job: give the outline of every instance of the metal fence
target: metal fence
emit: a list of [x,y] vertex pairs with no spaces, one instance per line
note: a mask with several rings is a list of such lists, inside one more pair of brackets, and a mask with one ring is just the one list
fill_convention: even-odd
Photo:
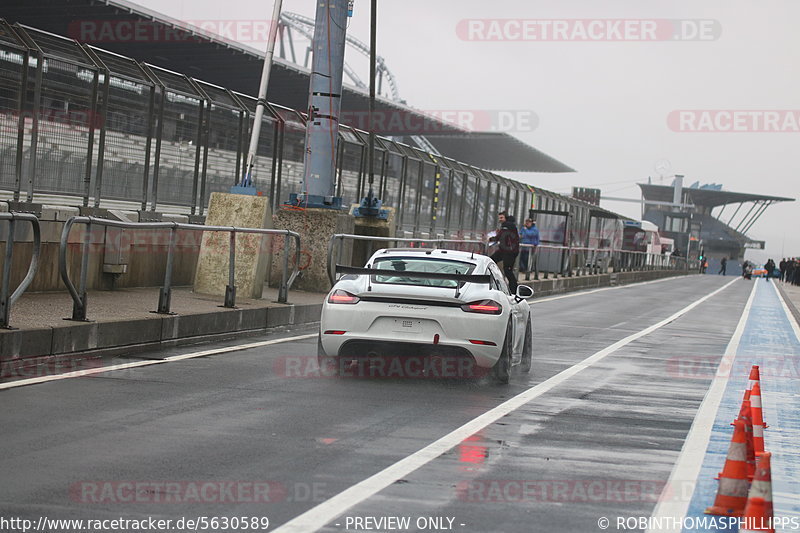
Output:
[[[0,214],[0,221],[8,221],[8,232],[5,244],[4,259],[2,273],[2,280],[0,280],[0,328],[10,328],[10,312],[13,305],[30,285],[38,269],[39,258],[41,254],[41,231],[38,218],[34,215],[26,213],[4,213]],[[33,246],[28,268],[25,276],[17,287],[12,292],[10,287],[14,257],[15,231],[17,221],[29,222],[32,226]]]
[[[59,273],[73,300],[73,311],[71,320],[87,321],[87,292],[92,226],[111,227],[122,229],[168,230],[170,234],[167,260],[164,277],[164,282],[160,291],[157,313],[164,314],[171,314],[172,273],[177,240],[177,231],[184,230],[203,232],[226,232],[230,234],[229,245],[228,278],[223,307],[235,308],[236,294],[235,276],[236,254],[236,235],[240,233],[284,236],[281,281],[279,287],[278,302],[285,304],[288,300],[288,292],[296,278],[301,274],[299,269],[301,249],[300,234],[287,230],[231,227],[227,226],[214,226],[168,222],[125,222],[85,216],[70,217],[65,223],[61,235],[59,251]],[[81,249],[81,265],[77,289],[69,276],[67,254],[69,235],[74,224],[86,224]],[[289,273],[289,238],[295,239],[293,271]],[[10,265],[8,259],[5,264]]]
[[[101,207],[111,201],[128,201],[143,211],[172,211],[203,215],[212,192],[227,191],[243,177],[245,152],[254,118],[255,98],[69,39],[17,24],[12,25],[0,20],[0,186],[18,200],[33,202],[48,193],[88,207]],[[568,213],[570,218],[565,245],[588,246],[609,228],[602,226],[610,218],[618,231],[621,217],[580,201],[524,184],[400,142],[398,138],[377,138],[374,185],[385,206],[394,208],[398,237],[429,239],[481,239],[496,226],[496,213],[503,209],[522,222],[532,209]],[[270,103],[263,119],[254,176],[256,187],[270,198],[274,212],[294,192],[299,192],[303,171],[306,119],[303,113]],[[343,197],[343,205],[358,204],[368,190],[368,133],[342,125],[337,146],[337,194]]]

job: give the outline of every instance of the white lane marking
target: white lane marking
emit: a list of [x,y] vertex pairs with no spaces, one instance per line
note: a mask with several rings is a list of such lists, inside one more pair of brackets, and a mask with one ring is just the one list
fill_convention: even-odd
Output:
[[687,278],[689,276],[674,276],[645,282],[636,282],[628,284],[601,288],[584,291],[578,291],[563,295],[530,300],[528,304],[533,304],[557,300],[579,296],[587,295],[606,291],[633,287],[637,287],[668,281]]
[[659,524],[665,527],[650,528],[646,533],[677,533],[682,530],[677,523],[675,528],[669,529],[663,524],[675,524],[680,518],[685,517],[689,507],[691,498],[676,498],[673,490],[687,482],[695,483],[698,478],[710,439],[717,412],[727,385],[732,364],[737,352],[753,303],[758,285],[755,282],[734,333],[727,346],[714,377],[696,414],[691,427],[662,494],[652,514],[654,524]]
[[318,333],[310,334],[263,341],[221,348],[212,349],[167,357],[161,360],[153,360],[139,361],[70,372],[63,374],[26,379],[0,384],[0,390],[13,388],[43,383],[57,380],[88,376],[111,371],[135,368],[154,365],[212,355],[244,350],[286,342],[301,340],[317,337]]
[[737,281],[737,278],[685,307],[662,321],[618,341],[543,382],[523,392],[477,417],[425,447],[393,464],[381,471],[358,483],[298,516],[276,529],[273,533],[307,532],[315,531],[330,523],[349,509],[365,500],[440,456],[467,438],[579,373],[630,343],[653,332],[672,322],[722,291]]

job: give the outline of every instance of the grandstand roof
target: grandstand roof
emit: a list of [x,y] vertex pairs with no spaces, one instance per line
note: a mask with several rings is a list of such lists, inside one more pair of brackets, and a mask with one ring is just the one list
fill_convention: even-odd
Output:
[[[218,37],[200,29],[124,0],[3,0],[0,16],[12,23],[19,23],[85,41],[102,48],[250,95],[257,94],[264,53],[254,48]],[[413,117],[417,122],[436,121],[435,127],[422,133],[445,155],[488,170],[543,172],[573,172],[572,168],[505,133],[475,133],[431,117],[406,105],[379,98],[377,104],[378,113],[398,113],[404,117]],[[276,57],[273,64],[268,95],[269,101],[295,109],[307,109],[310,70]],[[147,35],[158,35],[139,39],[102,38],[103,34],[88,31],[103,23],[145,23],[151,28]],[[368,108],[368,92],[346,84],[343,93],[343,121],[347,123],[347,112],[359,114]],[[88,30],[82,32],[81,22],[89,24]],[[377,132],[388,136],[393,132]]]
[[[689,195],[688,201],[696,206],[715,207],[729,204],[753,202],[780,202],[795,201],[794,198],[772,196],[701,188],[684,188],[683,191]],[[641,183],[640,187],[645,201],[672,202],[674,190],[672,186],[647,184]]]

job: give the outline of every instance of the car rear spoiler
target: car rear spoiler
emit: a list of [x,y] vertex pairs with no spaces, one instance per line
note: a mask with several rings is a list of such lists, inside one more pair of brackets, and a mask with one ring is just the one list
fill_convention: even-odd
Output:
[[340,265],[336,265],[335,270],[336,274],[351,275],[364,275],[401,276],[405,276],[422,279],[447,280],[462,282],[490,284],[490,277],[488,274],[484,275],[460,274],[434,273],[411,271],[403,271],[352,267]]

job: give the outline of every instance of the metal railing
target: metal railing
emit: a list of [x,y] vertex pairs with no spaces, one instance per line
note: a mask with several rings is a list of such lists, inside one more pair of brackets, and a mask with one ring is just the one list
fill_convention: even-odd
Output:
[[[471,247],[476,246],[480,248],[479,253],[486,253],[488,246],[487,242],[479,240],[451,239],[395,238],[397,237],[385,237],[345,234],[336,234],[331,237],[328,248],[327,267],[328,276],[332,286],[335,282],[335,272],[336,262],[341,255],[345,240],[360,241],[364,241],[368,242],[367,249],[367,258],[373,254],[372,243],[376,242],[395,243],[410,243],[415,248],[430,248],[432,245],[439,248],[444,248],[445,244],[466,245]],[[339,245],[335,246],[338,240]]]
[[[526,268],[520,269],[520,273],[525,273],[525,280],[531,280],[530,274],[534,274],[534,280],[538,280],[540,272],[546,280],[551,273],[555,279],[560,275],[566,276],[608,273],[610,268],[613,273],[633,271],[664,270],[687,271],[699,268],[699,261],[662,254],[605,248],[597,248],[520,244],[521,251],[529,250]],[[547,265],[557,264],[555,269],[540,269],[543,254],[547,254]]]
[[[89,255],[93,225],[136,230],[155,230],[162,229],[170,231],[167,260],[163,286],[160,291],[157,314],[172,314],[170,309],[172,282],[172,274],[178,230],[225,232],[230,232],[229,259],[229,274],[223,307],[235,308],[236,289],[235,284],[235,269],[236,233],[242,233],[284,236],[284,249],[281,280],[278,297],[278,303],[288,303],[288,291],[299,274],[300,254],[300,234],[287,230],[198,225],[173,222],[125,222],[78,215],[67,220],[62,231],[59,252],[59,270],[61,278],[69,291],[73,301],[73,312],[71,320],[87,321],[87,283],[89,267]],[[69,278],[67,266],[67,249],[69,233],[74,224],[85,224],[86,228],[81,248],[81,268],[78,290]],[[295,263],[293,271],[289,276],[289,238],[295,238]]]
[[[41,252],[41,233],[39,221],[35,215],[27,213],[1,212],[0,221],[5,220],[9,221],[8,236],[5,249],[2,279],[2,285],[0,289],[0,328],[10,329],[10,310],[13,305],[31,284],[37,271]],[[17,220],[31,222],[33,234],[33,248],[29,266],[26,275],[18,287],[9,295],[16,225]]]

